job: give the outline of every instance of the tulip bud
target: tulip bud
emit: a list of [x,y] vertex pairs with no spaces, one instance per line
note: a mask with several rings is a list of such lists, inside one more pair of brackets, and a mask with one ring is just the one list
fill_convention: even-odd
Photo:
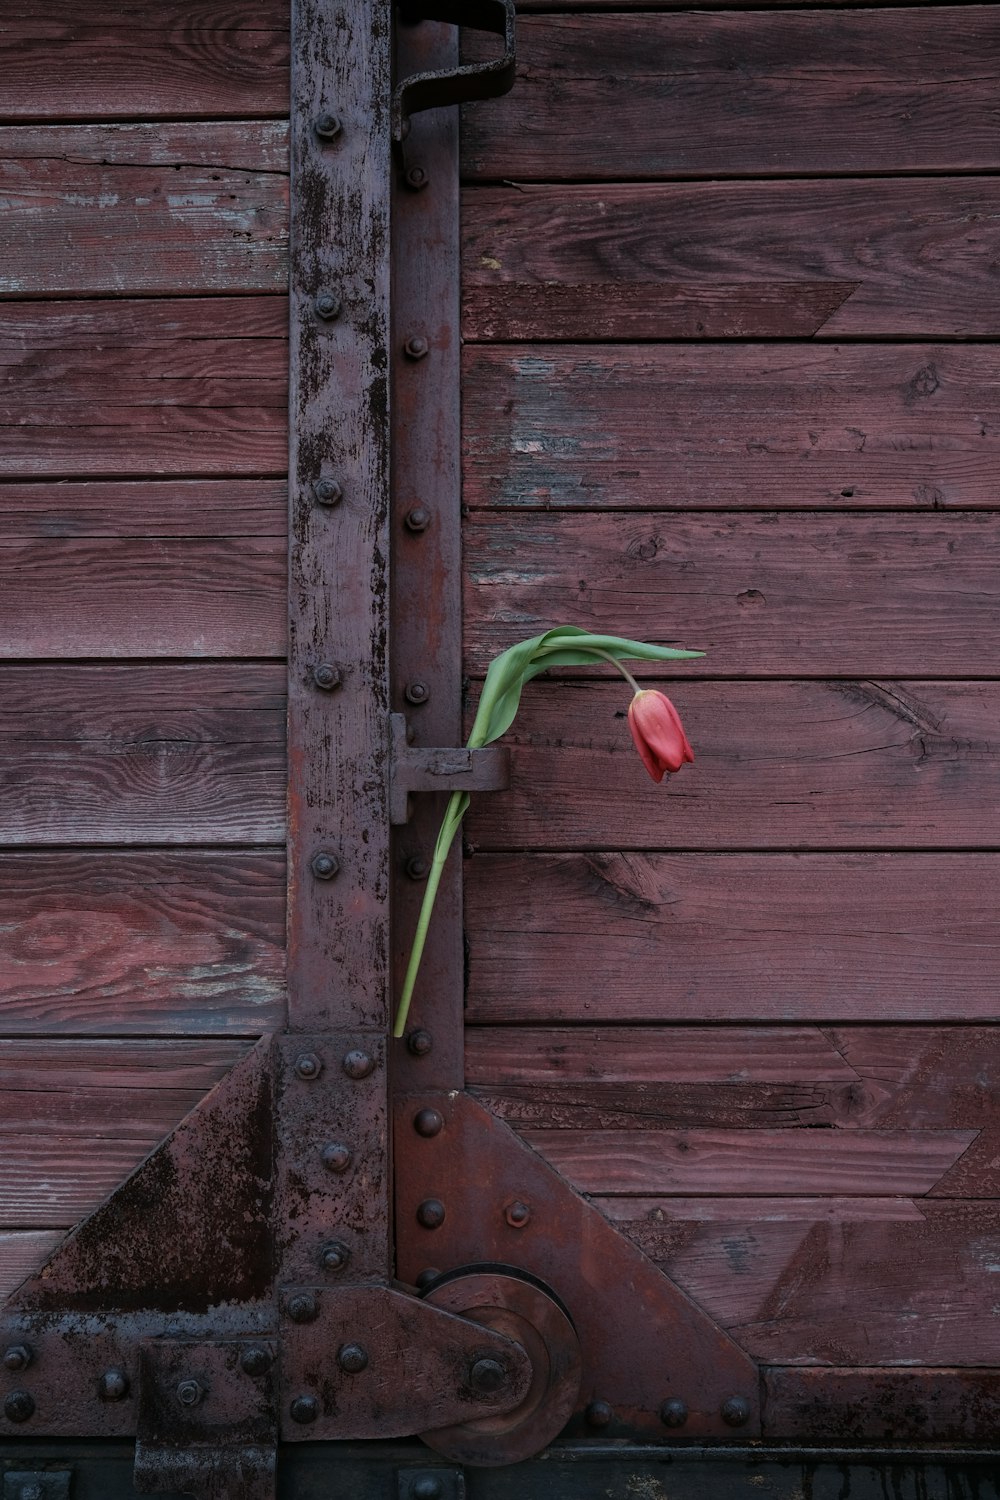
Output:
[[651,777],[659,784],[666,772],[676,773],[685,762],[693,762],[694,756],[677,712],[669,698],[656,690],[640,690],[635,695],[628,711],[629,727],[636,747]]

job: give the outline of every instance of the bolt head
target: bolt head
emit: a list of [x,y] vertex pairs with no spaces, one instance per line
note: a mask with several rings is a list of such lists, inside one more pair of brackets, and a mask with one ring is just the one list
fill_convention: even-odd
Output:
[[319,1077],[322,1071],[322,1062],[318,1055],[312,1052],[303,1052],[295,1059],[294,1070],[298,1077],[309,1082]]
[[350,1252],[347,1246],[338,1241],[333,1241],[323,1247],[320,1256],[321,1264],[324,1269],[331,1272],[339,1272],[345,1268],[350,1258]]
[[311,862],[311,870],[316,879],[327,881],[333,879],[339,871],[339,861],[336,856],[327,851],[320,851],[313,858]]
[[421,1029],[415,1029],[407,1035],[407,1047],[411,1054],[417,1057],[427,1056],[432,1051],[433,1043],[433,1038],[427,1030]]
[[342,1066],[344,1073],[350,1078],[357,1081],[367,1077],[375,1070],[375,1061],[371,1056],[362,1050],[356,1049],[350,1051],[344,1056]]
[[601,1400],[596,1400],[589,1403],[584,1412],[584,1419],[589,1426],[598,1429],[607,1427],[613,1419],[613,1409],[607,1401]]
[[416,706],[427,702],[430,696],[430,688],[422,682],[414,682],[406,685],[404,695],[407,701]]
[[439,1277],[442,1273],[437,1267],[428,1267],[421,1271],[416,1278],[415,1283],[418,1290],[423,1291],[430,1287]]
[[293,1399],[289,1409],[292,1419],[297,1423],[305,1425],[314,1422],[317,1418],[319,1409],[317,1399],[310,1395],[302,1395]]
[[318,293],[314,301],[315,311],[320,318],[326,321],[331,321],[337,318],[341,310],[341,301],[332,291],[324,290]]
[[504,1366],[497,1360],[491,1357],[483,1357],[476,1360],[470,1370],[468,1379],[470,1387],[479,1394],[484,1395],[494,1394],[506,1385],[508,1376]]
[[418,1221],[424,1228],[435,1229],[442,1225],[446,1216],[445,1205],[438,1199],[430,1198],[423,1201],[418,1207],[416,1215]]
[[404,351],[408,358],[415,361],[419,361],[426,357],[429,352],[429,344],[427,339],[419,334],[411,337],[404,343]]
[[515,1200],[505,1207],[505,1219],[508,1225],[515,1228],[522,1228],[529,1222],[531,1215],[530,1206],[519,1200]]
[[349,1147],[341,1142],[330,1142],[324,1146],[321,1155],[321,1159],[326,1169],[338,1175],[347,1171],[352,1162],[352,1153]]
[[418,505],[411,508],[405,515],[404,524],[410,532],[418,534],[427,530],[431,521],[431,516],[426,507]]
[[420,166],[413,166],[408,169],[405,175],[406,185],[415,191],[419,191],[427,187],[429,180],[428,174],[424,168]]
[[316,136],[325,141],[333,141],[342,133],[342,123],[338,117],[329,113],[322,113],[316,120],[314,126]]
[[432,1475],[424,1475],[414,1480],[410,1488],[411,1500],[442,1500],[443,1492],[443,1487],[440,1480]]
[[310,1292],[300,1292],[292,1295],[289,1299],[287,1305],[288,1314],[292,1321],[301,1324],[313,1322],[318,1316],[319,1309],[316,1299]]
[[720,1414],[724,1422],[733,1427],[743,1426],[748,1422],[751,1413],[750,1402],[742,1396],[732,1396],[724,1400],[720,1408]]
[[687,1404],[679,1398],[673,1397],[664,1401],[660,1409],[660,1419],[667,1428],[680,1428],[686,1423],[689,1414]]
[[249,1376],[258,1377],[267,1373],[272,1363],[271,1353],[265,1348],[258,1346],[251,1346],[243,1350],[240,1359],[241,1370]]
[[426,1108],[419,1111],[414,1118],[414,1127],[417,1133],[426,1138],[434,1137],[440,1132],[444,1124],[444,1118],[438,1110],[431,1108]]
[[430,867],[427,860],[423,856],[414,855],[407,860],[405,868],[407,876],[414,881],[424,881],[428,876]]
[[3,1358],[4,1367],[10,1372],[19,1372],[25,1370],[31,1363],[33,1356],[32,1348],[25,1344],[18,1344],[8,1347],[5,1351]]
[[328,506],[336,505],[342,498],[343,494],[341,485],[333,478],[322,476],[313,483],[313,495],[317,503]]
[[337,1358],[339,1367],[347,1374],[359,1374],[367,1368],[369,1361],[368,1353],[360,1344],[343,1344],[338,1351]]
[[197,1379],[189,1378],[179,1382],[176,1389],[177,1400],[185,1407],[192,1407],[198,1405],[205,1395],[204,1388]]
[[342,685],[342,673],[337,667],[329,663],[320,663],[313,667],[312,675],[315,686],[328,692]]
[[101,1399],[108,1401],[118,1401],[123,1399],[129,1394],[130,1384],[125,1372],[118,1368],[112,1368],[104,1372],[101,1377],[99,1391]]
[[17,1500],[44,1500],[43,1488],[40,1484],[31,1483],[23,1485],[19,1488]]
[[21,1423],[28,1421],[35,1411],[35,1402],[30,1393],[24,1390],[14,1390],[7,1394],[4,1403],[4,1414],[10,1422]]

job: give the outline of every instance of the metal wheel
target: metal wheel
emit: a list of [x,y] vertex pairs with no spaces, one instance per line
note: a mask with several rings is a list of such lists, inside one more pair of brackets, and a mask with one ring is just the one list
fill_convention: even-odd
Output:
[[533,1376],[525,1398],[514,1410],[419,1434],[428,1446],[455,1462],[480,1467],[507,1465],[534,1457],[558,1435],[574,1411],[581,1379],[580,1347],[571,1319],[556,1297],[544,1284],[513,1267],[464,1267],[438,1278],[425,1292],[425,1301],[495,1330],[520,1343],[530,1358]]

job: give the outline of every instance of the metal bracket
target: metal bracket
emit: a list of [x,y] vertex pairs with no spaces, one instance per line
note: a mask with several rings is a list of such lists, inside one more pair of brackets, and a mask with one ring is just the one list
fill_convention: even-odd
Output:
[[389,781],[390,822],[394,825],[405,824],[410,818],[409,794],[418,791],[435,792],[504,790],[510,785],[510,756],[507,747],[491,746],[479,749],[414,747],[409,744],[406,719],[404,714],[390,714],[391,735]]
[[392,140],[399,149],[407,136],[411,114],[434,108],[499,97],[510,91],[514,84],[516,65],[514,0],[407,0],[399,9],[404,22],[428,20],[490,32],[504,38],[503,56],[484,62],[461,65],[453,69],[426,72],[410,76],[397,85],[392,99]]

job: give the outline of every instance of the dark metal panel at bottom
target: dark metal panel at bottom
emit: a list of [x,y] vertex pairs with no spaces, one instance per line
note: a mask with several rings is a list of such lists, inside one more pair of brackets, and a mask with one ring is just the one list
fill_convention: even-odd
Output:
[[[1000,1500],[1000,1452],[851,1450],[666,1448],[595,1443],[554,1444],[542,1458],[502,1469],[464,1471],[466,1500],[887,1500]],[[447,1465],[429,1464],[427,1449],[419,1443],[302,1444],[279,1451],[279,1500],[399,1500],[401,1474],[445,1476],[440,1500],[448,1500]],[[130,1443],[8,1442],[0,1445],[0,1472],[71,1471],[70,1500],[138,1500],[132,1484],[133,1451]],[[184,1500],[180,1495],[162,1495],[158,1500]]]

